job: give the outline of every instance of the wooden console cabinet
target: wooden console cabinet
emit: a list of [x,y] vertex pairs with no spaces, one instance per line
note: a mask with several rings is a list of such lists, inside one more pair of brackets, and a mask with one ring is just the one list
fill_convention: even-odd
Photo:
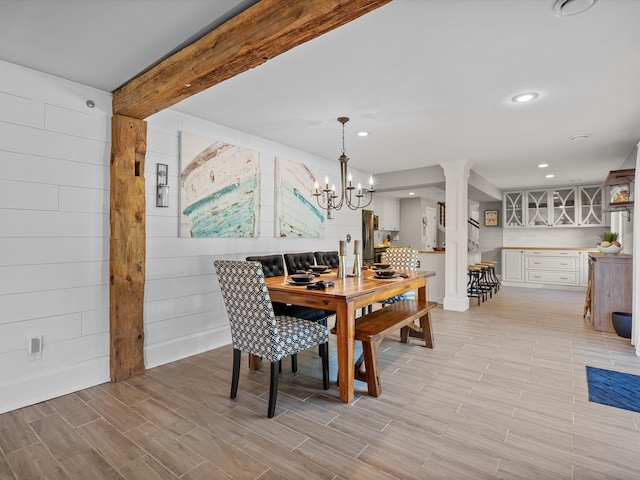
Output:
[[610,255],[592,251],[589,255],[590,310],[592,322],[594,329],[599,331],[614,332],[611,320],[611,313],[615,311],[632,312],[632,256],[627,254]]

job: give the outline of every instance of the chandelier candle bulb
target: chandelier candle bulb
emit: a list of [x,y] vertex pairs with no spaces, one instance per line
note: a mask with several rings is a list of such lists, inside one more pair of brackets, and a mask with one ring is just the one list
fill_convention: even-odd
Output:
[[358,184],[358,196],[362,196],[362,189],[360,181]]
[[318,194],[320,193],[319,189],[319,185],[317,181],[316,180],[314,187],[315,185],[315,193]]

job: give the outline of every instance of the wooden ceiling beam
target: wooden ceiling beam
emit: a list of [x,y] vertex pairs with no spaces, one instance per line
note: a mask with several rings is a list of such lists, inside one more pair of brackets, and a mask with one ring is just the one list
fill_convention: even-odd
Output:
[[391,1],[387,0],[261,0],[204,36],[149,69],[113,92],[113,114],[125,116],[142,120],[191,96],[259,65],[290,49],[347,23]]

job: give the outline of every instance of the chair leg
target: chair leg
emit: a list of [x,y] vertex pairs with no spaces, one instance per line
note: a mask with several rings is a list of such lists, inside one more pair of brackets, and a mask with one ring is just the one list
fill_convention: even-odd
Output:
[[278,382],[279,377],[279,373],[278,362],[271,362],[271,369],[270,388],[269,397],[268,414],[268,418],[274,417],[277,398]]
[[231,399],[235,399],[237,394],[238,385],[239,379],[239,375],[241,363],[241,351],[233,348],[233,360],[232,381],[230,397]]
[[292,372],[296,373],[298,369],[297,366],[297,354],[293,354],[291,357]]
[[319,345],[322,351],[322,361],[323,383],[323,389],[328,391],[329,387],[329,359],[328,346],[328,342]]

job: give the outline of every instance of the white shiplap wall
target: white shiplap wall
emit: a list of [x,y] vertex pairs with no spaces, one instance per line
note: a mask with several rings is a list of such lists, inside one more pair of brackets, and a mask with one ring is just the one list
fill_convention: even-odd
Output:
[[[108,298],[109,206],[110,94],[9,64],[0,61],[0,235],[0,408],[2,412],[105,381],[109,379]],[[37,335],[44,335],[43,359],[30,361],[27,350],[28,338]],[[84,102],[91,98],[97,106],[90,110]]]
[[[109,381],[109,171],[111,94],[7,63],[0,63],[0,253],[0,413]],[[334,180],[339,171],[337,160],[328,161],[247,134],[166,110],[149,119],[145,169],[147,201],[147,279],[145,291],[145,361],[147,369],[230,342],[227,321],[211,263],[217,258],[241,258],[253,254],[337,249],[338,241],[350,234],[355,239],[361,238],[359,212],[338,212],[335,220],[328,222],[323,239],[274,238],[274,166],[276,157],[300,161],[312,167],[320,179],[328,175]],[[261,234],[256,239],[184,239],[178,237],[178,203],[179,133],[183,130],[261,151]],[[157,162],[170,165],[170,208],[155,208],[155,175]],[[34,335],[44,335],[43,359],[31,361],[27,353],[27,340]],[[93,110],[85,106],[87,98],[96,102]],[[368,178],[368,174],[354,171],[355,178]]]

